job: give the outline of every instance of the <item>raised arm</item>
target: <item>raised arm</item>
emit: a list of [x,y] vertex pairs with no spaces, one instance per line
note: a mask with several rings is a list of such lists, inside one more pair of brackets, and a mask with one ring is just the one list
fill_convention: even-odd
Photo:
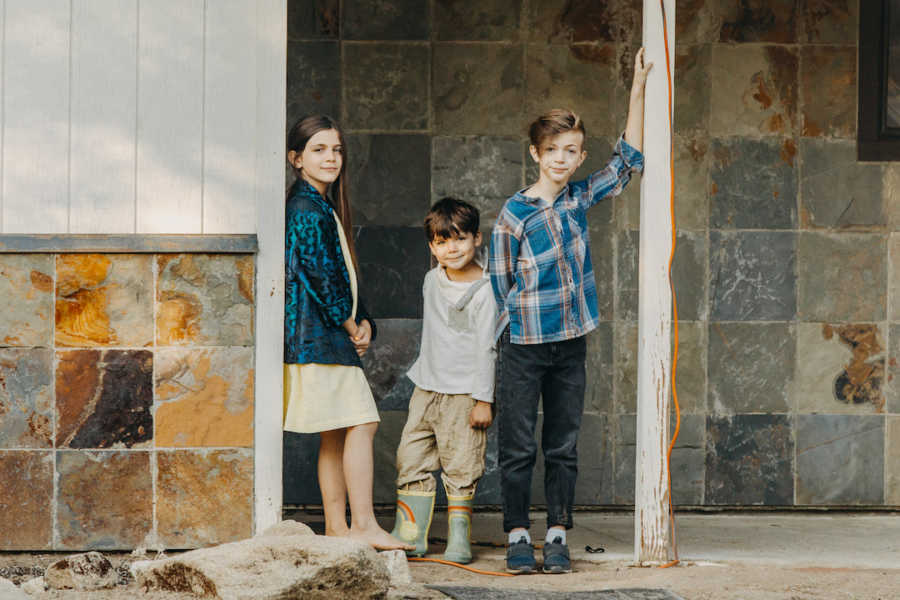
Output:
[[634,74],[630,96],[629,107],[624,136],[625,141],[635,149],[642,153],[644,112],[644,103],[646,80],[653,63],[644,64],[644,48],[640,48],[635,56]]

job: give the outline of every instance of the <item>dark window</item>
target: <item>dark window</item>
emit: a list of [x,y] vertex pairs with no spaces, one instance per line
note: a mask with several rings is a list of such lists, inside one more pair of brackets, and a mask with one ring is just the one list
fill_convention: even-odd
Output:
[[862,0],[860,5],[858,124],[858,158],[862,161],[900,161],[900,0]]

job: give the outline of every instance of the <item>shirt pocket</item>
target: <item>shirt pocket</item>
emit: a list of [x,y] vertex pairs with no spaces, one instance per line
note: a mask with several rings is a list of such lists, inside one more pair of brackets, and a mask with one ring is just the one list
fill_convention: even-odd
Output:
[[469,332],[471,328],[467,311],[464,309],[460,310],[453,306],[448,307],[448,327],[452,330],[458,332]]

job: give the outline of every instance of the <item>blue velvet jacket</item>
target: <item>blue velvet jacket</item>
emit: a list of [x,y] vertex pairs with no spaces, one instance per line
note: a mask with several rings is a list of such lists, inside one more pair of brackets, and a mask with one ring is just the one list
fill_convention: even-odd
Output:
[[[301,179],[293,186],[286,201],[285,242],[285,290],[284,363],[311,363],[361,366],[361,362],[349,337],[341,325],[350,317],[352,310],[352,298],[349,278],[342,252],[332,205],[308,183]],[[372,327],[372,340],[376,333],[375,324],[359,301],[357,309],[356,321],[368,320]]]

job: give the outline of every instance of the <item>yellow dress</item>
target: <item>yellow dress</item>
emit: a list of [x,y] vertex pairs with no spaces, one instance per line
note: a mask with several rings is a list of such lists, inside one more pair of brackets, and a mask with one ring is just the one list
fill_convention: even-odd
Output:
[[[374,398],[362,369],[356,366],[329,364],[306,363],[302,364],[284,364],[284,430],[299,433],[313,433],[380,421]],[[358,300],[358,284],[347,241],[342,227],[335,213],[335,219],[343,256],[349,276],[353,301],[352,316],[355,320]]]

